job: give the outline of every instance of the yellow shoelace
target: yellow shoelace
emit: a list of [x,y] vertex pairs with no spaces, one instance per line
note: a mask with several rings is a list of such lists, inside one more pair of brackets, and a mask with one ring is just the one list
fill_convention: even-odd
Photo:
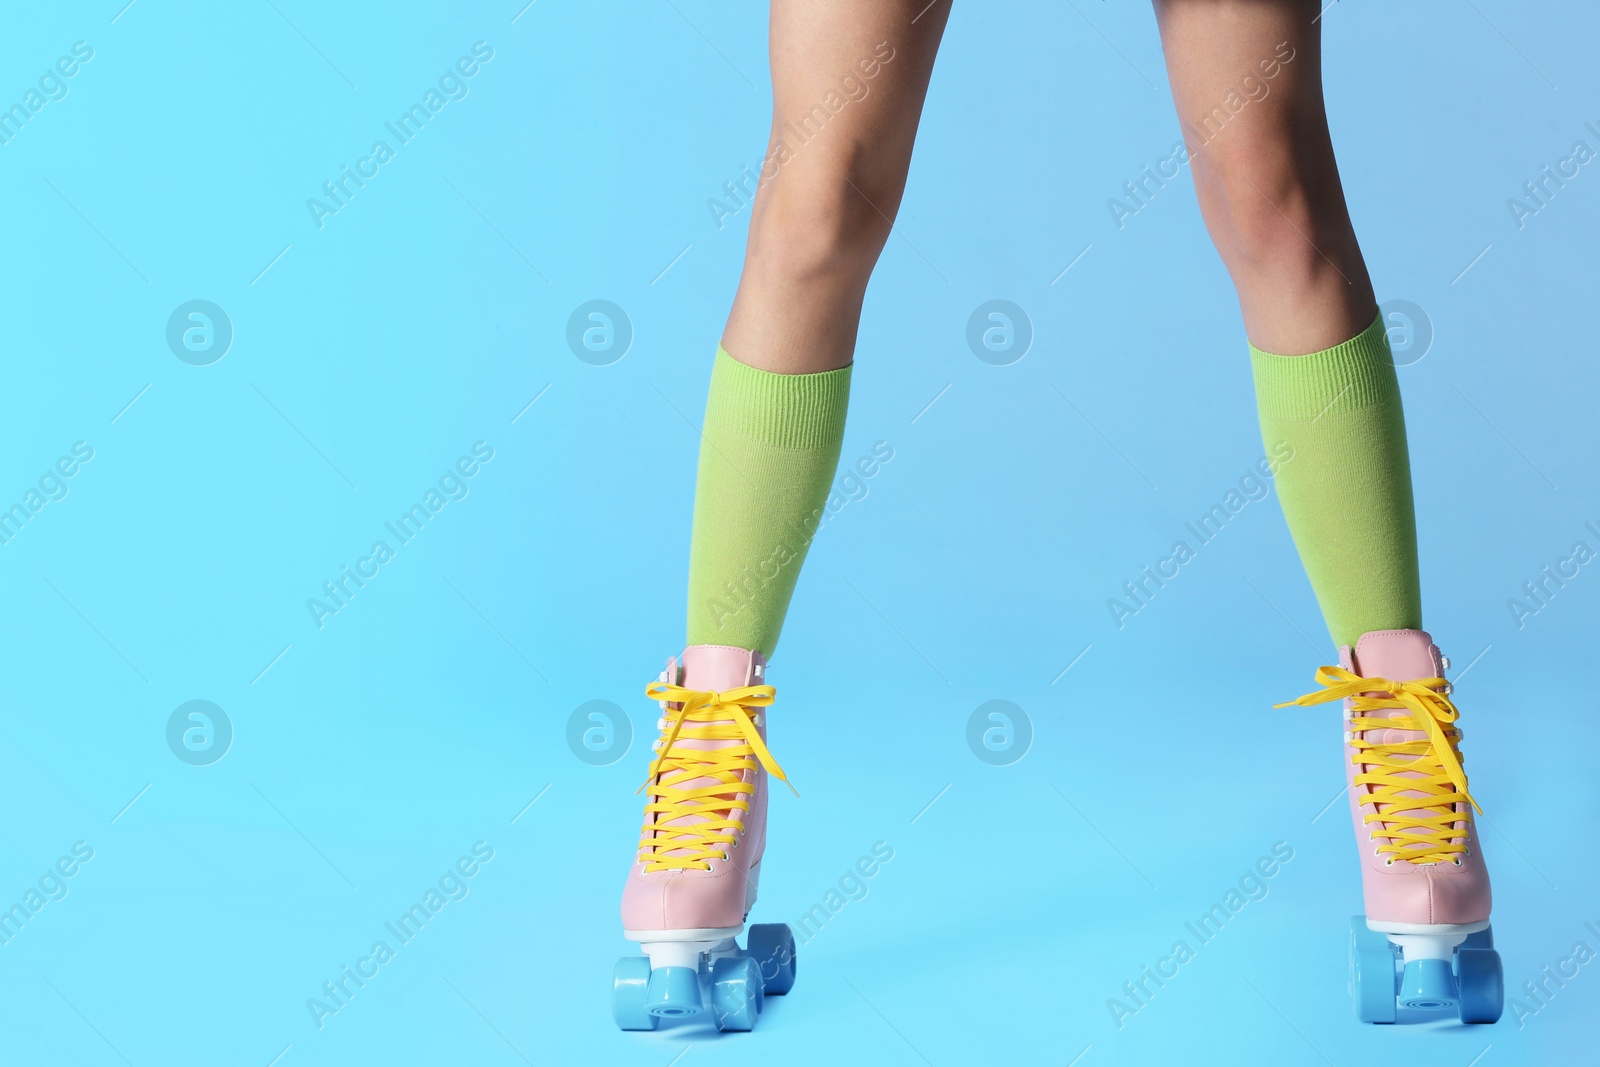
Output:
[[[719,691],[692,690],[658,681],[646,686],[649,698],[668,703],[662,735],[643,790],[649,789],[650,802],[646,805],[639,857],[647,872],[676,869],[710,870],[709,859],[725,859],[745,824],[739,815],[749,811],[752,786],[741,779],[758,764],[787,785],[786,775],[769,752],[753,719],[754,709],[772,705],[776,689],[766,684]],[[678,747],[678,740],[744,742],[708,749]],[[691,825],[665,825],[688,816],[698,817]],[[692,788],[684,784],[701,778],[713,780]]]
[[[1482,811],[1470,795],[1459,749],[1460,731],[1453,725],[1460,714],[1447,695],[1434,687],[1445,687],[1445,680],[1438,677],[1402,682],[1381,678],[1363,678],[1341,667],[1323,666],[1315,677],[1326,688],[1274,706],[1305,705],[1348,699],[1352,702],[1348,724],[1354,764],[1366,769],[1354,776],[1354,784],[1373,786],[1360,802],[1375,809],[1364,815],[1365,824],[1379,823],[1372,836],[1389,840],[1377,848],[1378,853],[1417,864],[1451,861],[1468,850],[1465,844],[1451,840],[1464,834],[1453,825],[1463,817],[1453,807],[1463,801]],[[1426,733],[1425,739],[1397,744],[1373,743],[1353,734],[1386,728]],[[1390,718],[1370,717],[1360,713],[1396,709],[1410,712],[1406,716]]]

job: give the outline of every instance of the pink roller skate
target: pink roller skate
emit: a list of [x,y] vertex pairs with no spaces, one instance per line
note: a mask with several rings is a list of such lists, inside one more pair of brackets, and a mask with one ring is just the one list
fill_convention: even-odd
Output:
[[1469,793],[1458,745],[1462,736],[1444,672],[1449,666],[1427,633],[1416,630],[1387,630],[1364,633],[1353,648],[1341,648],[1341,667],[1322,666],[1315,677],[1326,688],[1288,703],[1303,705],[1343,699],[1350,803],[1361,862],[1366,915],[1351,919],[1351,986],[1357,1016],[1362,1022],[1395,1023],[1398,1007],[1409,1009],[1408,1017],[1454,1010],[1463,1023],[1493,1023],[1501,1016],[1503,1001],[1502,967],[1490,931],[1490,885],[1471,811],[1478,806]]
[[651,1030],[662,1020],[711,1013],[719,1030],[752,1030],[766,996],[787,993],[795,979],[795,943],[787,924],[752,925],[746,949],[735,942],[756,899],[765,842],[768,775],[788,781],[766,747],[764,709],[773,702],[774,688],[763,683],[765,660],[759,653],[729,646],[699,645],[687,648],[646,691],[663,708],[654,760],[642,790],[648,793],[640,847],[624,888],[621,911],[625,937],[640,944],[643,955],[621,958],[614,973],[613,1012],[622,1030]]

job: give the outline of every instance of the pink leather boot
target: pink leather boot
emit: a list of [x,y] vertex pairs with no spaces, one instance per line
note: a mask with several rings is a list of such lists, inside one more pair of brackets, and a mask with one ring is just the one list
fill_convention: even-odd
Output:
[[1321,667],[1316,678],[1327,688],[1292,702],[1303,705],[1343,699],[1348,792],[1361,868],[1366,914],[1352,920],[1352,991],[1361,1021],[1396,1022],[1398,1006],[1417,1013],[1455,1010],[1463,1022],[1493,1022],[1499,1018],[1503,1002],[1501,967],[1490,933],[1490,886],[1459,748],[1458,713],[1443,675],[1449,665],[1425,631],[1386,630],[1363,633],[1354,648],[1342,647],[1340,667]]
[[613,1008],[622,1029],[654,1029],[658,1021],[710,1012],[722,1030],[750,1030],[762,1008],[764,996],[786,993],[795,979],[793,934],[784,923],[752,926],[746,950],[735,942],[756,899],[765,844],[769,775],[787,781],[766,746],[766,709],[776,691],[764,683],[765,659],[757,652],[730,646],[699,645],[687,648],[646,691],[663,709],[645,791],[648,795],[639,847],[625,885],[621,908],[624,936],[639,943],[644,955],[620,959],[615,975]]

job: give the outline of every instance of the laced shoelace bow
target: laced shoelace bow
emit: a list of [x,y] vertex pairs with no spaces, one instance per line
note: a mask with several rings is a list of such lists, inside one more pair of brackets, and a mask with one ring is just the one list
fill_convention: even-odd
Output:
[[[747,686],[719,691],[694,690],[659,681],[647,685],[646,696],[667,704],[656,755],[640,791],[650,790],[638,855],[647,872],[677,869],[710,870],[710,859],[726,860],[745,824],[739,815],[749,811],[753,785],[744,781],[744,774],[760,765],[770,775],[788,784],[787,777],[768,749],[755,722],[755,710],[772,705],[776,690],[770,685]],[[742,742],[706,748],[679,746],[678,741]],[[699,785],[687,785],[698,779],[710,780]],[[671,825],[692,816],[695,821]]]
[[[1363,678],[1339,666],[1322,666],[1315,677],[1325,688],[1274,707],[1303,706],[1348,699],[1351,703],[1348,727],[1353,762],[1360,767],[1353,784],[1372,786],[1360,802],[1374,809],[1363,816],[1365,824],[1378,824],[1372,836],[1389,840],[1376,848],[1379,854],[1417,864],[1458,861],[1468,848],[1458,840],[1465,835],[1454,825],[1462,819],[1454,805],[1465,802],[1481,813],[1481,809],[1470,794],[1458,746],[1462,734],[1454,724],[1460,714],[1447,694],[1446,680],[1437,677],[1401,682],[1379,677]],[[1356,735],[1386,728],[1424,733],[1423,739],[1398,743],[1373,742]],[[1409,713],[1399,717],[1376,717],[1366,713],[1396,710]]]

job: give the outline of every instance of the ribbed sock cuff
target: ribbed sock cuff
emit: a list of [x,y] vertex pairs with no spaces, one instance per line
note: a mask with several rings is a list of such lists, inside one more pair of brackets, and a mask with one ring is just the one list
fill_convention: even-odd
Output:
[[1328,414],[1351,411],[1399,398],[1397,377],[1381,313],[1364,332],[1329,349],[1307,355],[1289,356],[1270,354],[1250,345],[1251,360],[1259,409],[1262,417],[1296,419],[1318,419]]
[[778,374],[737,362],[718,344],[705,416],[706,430],[735,434],[776,447],[803,450],[838,447],[846,417],[852,366],[822,372],[802,374]]

